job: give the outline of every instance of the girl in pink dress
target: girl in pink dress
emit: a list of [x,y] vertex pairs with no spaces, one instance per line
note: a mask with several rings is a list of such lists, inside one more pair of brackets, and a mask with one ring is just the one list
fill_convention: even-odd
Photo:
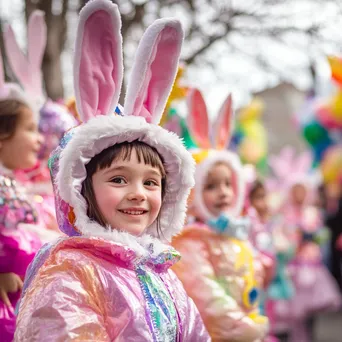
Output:
[[36,211],[27,197],[24,190],[17,182],[15,178],[15,170],[29,168],[35,165],[42,142],[42,138],[38,131],[38,116],[32,104],[17,85],[5,83],[1,56],[0,58],[0,331],[1,341],[8,342],[13,340],[15,328],[15,319],[14,310],[20,295],[23,280],[27,268],[41,245],[40,240],[36,234],[32,232],[32,228],[36,226],[38,219]]
[[324,237],[323,223],[320,212],[317,207],[310,205],[310,200],[313,196],[314,184],[310,175],[310,170],[312,162],[311,155],[307,152],[295,159],[294,152],[288,149],[283,160],[273,158],[274,170],[278,171],[279,180],[285,185],[285,191],[284,203],[280,210],[284,227],[288,235],[293,237],[292,241],[296,248],[295,257],[288,267],[295,289],[295,293],[289,303],[288,309],[292,319],[290,326],[290,334],[292,342],[301,341],[305,342],[310,340],[306,322],[313,314],[323,311],[337,310],[341,304],[341,298],[336,284],[323,262],[319,244]]
[[29,53],[25,54],[21,49],[16,40],[14,32],[10,24],[4,33],[4,41],[9,64],[14,74],[20,83],[26,93],[39,109],[39,131],[44,137],[44,141],[39,152],[39,161],[34,167],[27,170],[21,170],[16,173],[16,177],[22,182],[33,200],[43,226],[37,233],[38,233],[43,241],[50,241],[60,236],[56,220],[54,197],[50,174],[47,163],[50,154],[58,145],[60,140],[65,132],[69,129],[77,125],[76,119],[68,111],[66,107],[51,100],[45,98],[42,81],[42,57],[44,53],[47,41],[47,30],[43,12],[39,10],[35,10],[30,16],[28,26],[27,44]]

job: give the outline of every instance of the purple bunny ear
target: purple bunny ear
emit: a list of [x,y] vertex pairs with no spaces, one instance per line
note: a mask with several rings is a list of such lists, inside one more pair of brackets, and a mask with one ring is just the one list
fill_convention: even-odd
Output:
[[30,16],[28,24],[28,52],[26,56],[18,45],[15,36],[14,32],[11,26],[8,27],[4,35],[4,41],[10,66],[18,80],[28,94],[36,99],[39,99],[43,97],[42,75],[41,66],[46,44],[46,25],[44,17],[44,12],[36,10]]
[[125,111],[125,115],[132,115],[145,117],[146,121],[158,124],[160,120],[173,84],[177,71],[180,52],[183,39],[183,32],[180,22],[175,19],[159,19],[154,22],[146,31],[139,44],[129,83],[124,105]]
[[121,25],[121,19],[117,5],[105,0],[89,1],[82,10],[80,14],[80,18],[77,31],[76,45],[74,59],[74,79],[75,93],[77,108],[81,117],[84,122],[97,115],[112,115],[118,103],[122,83],[123,71],[122,48],[122,39],[120,31]]
[[230,93],[221,107],[217,117],[215,123],[212,136],[213,136],[214,145],[216,149],[225,149],[229,144],[234,126],[234,117],[232,105],[232,97]]

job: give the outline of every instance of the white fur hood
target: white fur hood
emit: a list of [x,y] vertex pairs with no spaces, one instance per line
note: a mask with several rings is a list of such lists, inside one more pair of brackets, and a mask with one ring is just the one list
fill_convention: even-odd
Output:
[[[96,236],[118,242],[126,242],[128,233],[124,234],[114,230],[107,229],[92,221],[88,218],[86,201],[81,194],[82,184],[86,177],[85,165],[96,155],[108,147],[121,142],[139,140],[153,146],[163,158],[167,175],[165,197],[162,205],[160,218],[161,238],[168,241],[182,229],[185,219],[187,198],[191,188],[194,184],[194,161],[189,152],[187,152],[180,139],[174,134],[156,125],[146,123],[144,118],[133,116],[126,117],[113,115],[96,117],[74,129],[62,141],[60,147],[51,158],[50,166],[53,174],[57,173],[55,181],[55,190],[57,194],[57,204],[61,199],[64,203],[60,203],[60,210],[67,204],[71,208],[76,220],[72,223],[76,231],[85,236]],[[146,229],[146,234],[158,238],[156,223]],[[60,228],[69,235],[74,235],[67,229],[65,219],[63,222],[59,222]],[[68,212],[63,213],[66,218],[70,217],[70,208]]]

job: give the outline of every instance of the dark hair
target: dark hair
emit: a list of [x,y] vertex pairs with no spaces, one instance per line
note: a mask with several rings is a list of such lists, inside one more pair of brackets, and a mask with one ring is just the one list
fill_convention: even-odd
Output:
[[0,140],[10,139],[14,135],[20,115],[23,108],[28,106],[17,100],[2,100],[0,103]]
[[[107,223],[97,204],[93,188],[92,177],[97,171],[107,168],[115,161],[120,159],[125,161],[130,160],[132,151],[136,151],[138,162],[142,162],[153,167],[158,168],[161,173],[162,179],[162,200],[165,196],[166,174],[162,157],[159,154],[156,149],[140,141],[136,140],[132,142],[124,142],[110,146],[97,155],[92,158],[86,167],[87,176],[83,183],[81,192],[87,203],[87,214],[90,219],[95,221],[105,227]],[[157,231],[160,232],[160,218],[158,214],[157,221]]]
[[249,195],[249,200],[251,201],[254,197],[258,190],[265,190],[265,187],[264,183],[260,180],[256,180],[252,185],[249,192],[248,197]]

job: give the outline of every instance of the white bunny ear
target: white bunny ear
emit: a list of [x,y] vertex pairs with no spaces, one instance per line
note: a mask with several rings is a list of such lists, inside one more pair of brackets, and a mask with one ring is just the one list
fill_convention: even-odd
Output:
[[234,127],[234,114],[233,110],[232,97],[230,93],[221,107],[217,117],[213,128],[213,132],[212,136],[213,144],[215,148],[220,150],[226,148],[229,144],[232,134]]
[[12,28],[10,25],[5,32],[4,39],[6,51],[10,66],[18,80],[24,88],[26,92],[37,99],[43,97],[42,77],[41,68],[42,60],[46,44],[46,24],[44,18],[44,12],[36,10],[30,16],[28,24],[28,40],[27,57],[18,45]]
[[205,149],[210,149],[211,145],[209,137],[209,122],[206,104],[201,93],[198,89],[193,88],[189,92],[187,97],[187,101],[189,112],[187,119],[187,123],[190,131],[199,147]]
[[83,121],[87,121],[91,118],[97,115],[105,115],[113,114],[118,102],[122,83],[123,71],[121,26],[121,20],[117,5],[105,0],[94,0],[87,3],[81,11],[77,32],[76,45],[74,59],[74,81],[76,102],[79,113]]
[[177,71],[180,52],[183,39],[183,32],[180,22],[175,19],[159,19],[154,22],[146,31],[141,40],[136,53],[135,61],[133,66],[125,100],[124,109],[125,115],[133,115],[145,117],[146,121],[158,124],[160,120],[173,84]]

